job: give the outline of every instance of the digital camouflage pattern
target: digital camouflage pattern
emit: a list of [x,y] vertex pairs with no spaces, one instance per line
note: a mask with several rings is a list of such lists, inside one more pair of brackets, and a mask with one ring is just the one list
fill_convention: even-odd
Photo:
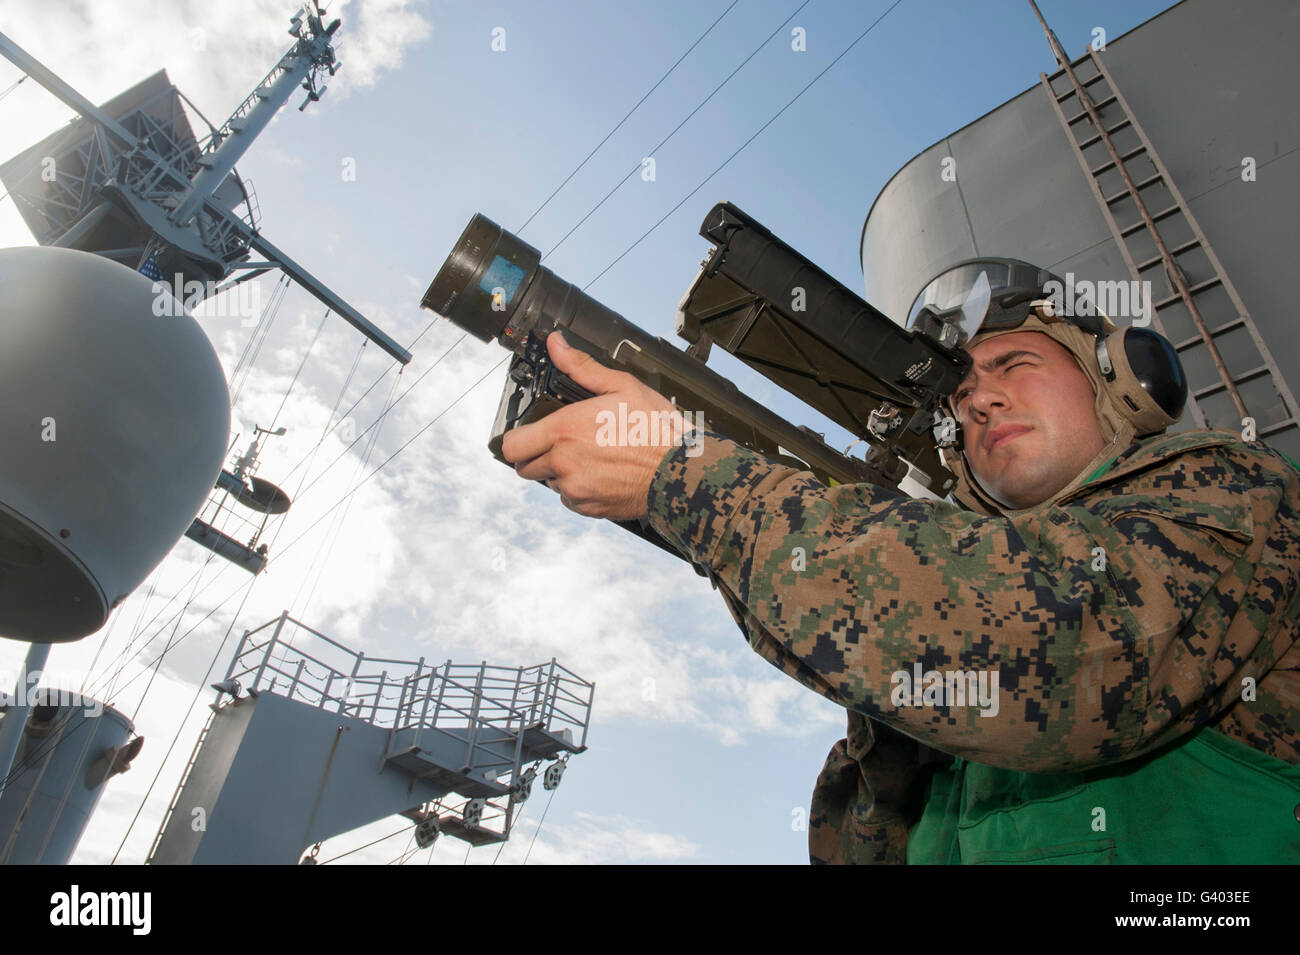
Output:
[[[1273,450],[1225,431],[1197,431],[1159,436],[1132,445],[1102,474],[1058,501],[1009,516],[987,516],[869,484],[829,487],[706,431],[696,457],[674,448],[662,461],[648,493],[649,524],[709,569],[754,650],[799,682],[848,709],[848,736],[833,747],[816,785],[809,824],[812,861],[903,862],[909,825],[919,817],[926,774],[953,756],[1012,770],[1047,773],[1098,767],[1145,754],[1207,725],[1292,765],[1300,756],[1300,474]],[[894,705],[893,673],[922,671],[995,671],[999,678],[997,715],[982,715],[979,706]]]

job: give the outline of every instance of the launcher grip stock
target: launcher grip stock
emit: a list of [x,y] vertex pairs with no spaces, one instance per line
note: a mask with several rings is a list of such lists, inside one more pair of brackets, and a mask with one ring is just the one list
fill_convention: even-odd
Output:
[[[897,487],[909,468],[896,450],[899,440],[915,445],[928,426],[933,385],[921,377],[941,365],[929,351],[916,363],[913,336],[896,328],[876,312],[866,313],[871,329],[890,338],[892,351],[871,350],[869,363],[885,366],[879,374],[860,375],[878,397],[849,422],[871,421],[873,446],[865,459],[838,452],[813,430],[791,423],[748,396],[705,364],[709,342],[701,337],[721,326],[702,327],[727,303],[732,287],[750,273],[729,278],[718,270],[728,256],[743,260],[751,236],[762,250],[777,249],[794,262],[799,257],[738,210],[726,206],[725,240],[708,260],[713,264],[693,285],[691,292],[710,306],[702,321],[695,323],[692,349],[685,351],[651,335],[541,265],[539,251],[479,214],[473,217],[420,303],[485,341],[495,339],[514,354],[488,446],[499,461],[504,433],[592,395],[552,365],[544,342],[550,331],[561,329],[568,343],[609,367],[625,371],[672,401],[692,421],[770,459],[810,472],[824,484],[875,483]],[[749,293],[747,312],[726,312],[734,330],[718,344],[738,343],[761,316],[781,311],[760,295]],[[675,551],[644,524],[623,525],[664,548]],[[826,371],[814,368],[811,379],[832,381]],[[752,362],[752,356],[732,344],[738,357]],[[788,391],[790,382],[776,378]]]

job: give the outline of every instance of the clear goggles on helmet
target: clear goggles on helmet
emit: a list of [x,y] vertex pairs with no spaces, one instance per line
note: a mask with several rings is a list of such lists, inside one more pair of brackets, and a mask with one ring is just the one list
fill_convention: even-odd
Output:
[[[1019,260],[999,258],[965,260],[939,274],[922,289],[910,308],[905,328],[917,330],[946,346],[960,348],[968,344],[978,333],[1013,329],[1022,324],[1033,310],[1034,304],[1050,298],[1046,287],[1054,281],[1058,289],[1065,287],[1053,273]],[[1044,321],[1068,321],[1094,335],[1105,335],[1105,319],[1101,316],[1062,316],[1047,310]]]

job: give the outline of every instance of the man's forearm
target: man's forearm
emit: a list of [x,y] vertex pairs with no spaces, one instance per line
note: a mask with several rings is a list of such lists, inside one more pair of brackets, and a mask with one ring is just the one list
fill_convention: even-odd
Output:
[[[651,526],[712,570],[720,587],[732,595],[751,643],[759,653],[807,686],[847,707],[878,718],[948,753],[1007,768],[1049,772],[1112,762],[1177,736],[1164,733],[1170,714],[1195,707],[1205,686],[1194,673],[1176,700],[1155,699],[1148,682],[1180,626],[1181,607],[1152,605],[1141,619],[1109,573],[1093,570],[1098,545],[1117,556],[1127,549],[1125,592],[1164,593],[1163,572],[1134,551],[1141,546],[1084,510],[1063,507],[1024,521],[977,515],[940,502],[917,501],[869,484],[826,488],[804,474],[774,464],[723,439],[705,435],[695,458],[676,450],[664,458],[647,494]],[[1223,570],[1207,563],[1195,571],[1213,582]]]

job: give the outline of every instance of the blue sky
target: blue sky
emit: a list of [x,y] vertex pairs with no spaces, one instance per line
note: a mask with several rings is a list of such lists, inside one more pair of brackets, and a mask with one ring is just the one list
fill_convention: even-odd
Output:
[[[228,630],[258,625],[290,605],[303,621],[371,654],[517,665],[555,657],[598,684],[589,751],[573,760],[529,861],[805,863],[807,835],[797,827],[825,753],[843,733],[843,713],[782,676],[748,650],[721,602],[688,568],[615,528],[571,515],[548,490],[518,480],[485,451],[503,372],[470,389],[505,353],[438,322],[421,338],[398,394],[444,353],[446,357],[387,418],[369,463],[332,435],[313,466],[322,475],[285,520],[283,541],[292,541],[382,459],[412,442],[355,495],[331,538],[328,518],[291,547],[273,546],[271,567],[233,618],[249,580],[183,540],[159,571],[153,606],[142,607],[145,586],[125,606],[103,652],[110,659],[134,630],[198,569],[203,584],[179,632],[194,631],[167,659],[142,706],[139,679],[118,700],[148,739],[135,771],[116,780],[77,859],[106,862],[117,848],[208,665]],[[591,294],[649,331],[672,341],[674,309],[707,247],[697,228],[714,201],[730,199],[855,291],[862,291],[857,241],[870,203],[892,174],[916,153],[1029,87],[1054,61],[1025,0],[903,2],[716,175],[703,182],[892,4],[741,0],[520,234],[546,253],[632,170],[637,169],[544,263]],[[342,70],[322,102],[299,114],[295,97],[237,167],[259,193],[264,233],[402,343],[412,342],[433,319],[417,302],[465,224],[478,211],[515,231],[730,3],[432,2],[377,0],[339,5]],[[161,66],[205,114],[219,124],[288,45],[288,2],[235,0],[227,4],[114,2],[59,7],[22,0],[8,5],[2,30],[91,98],[101,102]],[[361,343],[354,329],[331,318],[285,411],[286,439],[268,448],[261,474],[275,481],[313,448]],[[272,416],[322,315],[314,299],[292,290],[233,412],[242,433]],[[1078,55],[1100,26],[1112,40],[1170,5],[1162,0],[1045,1],[1041,7],[1070,52]],[[0,155],[9,156],[61,125],[69,111],[29,83],[0,103]],[[141,860],[200,724],[190,717],[120,860]],[[843,434],[724,355],[710,364],[792,421]],[[344,406],[373,380],[389,373],[353,413],[359,432],[374,420],[393,381],[390,361],[367,348]],[[230,371],[251,331],[228,317],[199,317]],[[55,651],[50,668],[84,676],[101,636]],[[520,862],[542,811],[533,797],[501,862]],[[8,199],[0,203],[0,245],[32,243]],[[391,818],[327,844],[323,857],[398,828]],[[659,142],[760,44],[758,54],[661,148]],[[349,859],[388,862],[405,835]],[[465,853],[439,843],[431,861],[459,863]],[[5,643],[0,663],[14,669],[22,648]],[[680,202],[681,206],[601,276],[601,272]],[[803,28],[807,50],[792,50],[792,28]],[[0,62],[0,89],[20,75]],[[655,180],[638,174],[653,149]],[[504,29],[505,51],[492,50],[494,29]]]

